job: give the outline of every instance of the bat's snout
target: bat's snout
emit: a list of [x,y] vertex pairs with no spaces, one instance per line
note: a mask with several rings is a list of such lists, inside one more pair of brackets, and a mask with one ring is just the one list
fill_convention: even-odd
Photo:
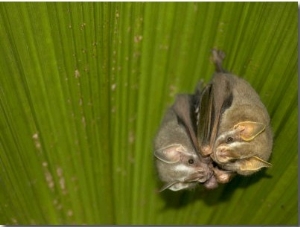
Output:
[[226,163],[235,159],[232,155],[232,150],[229,145],[219,145],[221,146],[217,147],[216,151],[212,153],[212,159],[216,161],[216,162],[220,164],[225,163]]
[[209,178],[210,179],[213,174],[213,171],[208,168],[199,168],[196,172],[190,175],[189,180],[190,181],[196,181],[202,183],[206,182]]

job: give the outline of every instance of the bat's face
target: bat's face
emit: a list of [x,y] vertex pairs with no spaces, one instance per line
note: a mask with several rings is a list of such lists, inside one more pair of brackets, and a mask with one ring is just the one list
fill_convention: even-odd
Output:
[[161,179],[166,185],[161,189],[163,190],[167,188],[174,191],[191,188],[195,187],[198,183],[204,183],[212,176],[212,172],[206,163],[200,160],[195,151],[188,151],[186,147],[185,147],[180,144],[174,144],[169,146],[155,152],[156,161],[156,165]]
[[263,159],[269,158],[263,154],[269,153],[271,149],[270,142],[272,139],[268,137],[268,131],[267,133],[263,124],[255,122],[245,121],[237,124],[231,129],[220,134],[217,139],[213,147],[213,151],[211,155],[212,159],[217,163],[224,169],[227,170],[234,171],[242,175],[249,175],[255,172],[264,167],[270,167],[271,165]]
[[241,158],[242,158],[243,154],[243,147],[246,143],[240,139],[238,133],[234,130],[229,130],[218,137],[214,145],[213,149],[212,158],[219,164],[224,164],[232,162]]

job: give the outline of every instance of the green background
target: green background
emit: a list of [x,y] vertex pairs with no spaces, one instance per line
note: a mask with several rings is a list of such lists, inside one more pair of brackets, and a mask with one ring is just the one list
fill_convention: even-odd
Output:
[[[298,2],[288,3],[137,3],[74,3],[0,3],[0,220],[2,224],[211,224],[227,225],[240,224],[296,225],[298,221],[298,151],[297,117],[298,69]],[[176,93],[192,93],[199,80],[209,81],[214,69],[209,57],[211,48],[220,48],[226,53],[225,68],[250,82],[268,109],[274,134],[274,145],[271,161],[273,167],[248,177],[236,177],[229,183],[209,192],[201,187],[191,191],[172,192],[168,190],[161,193],[157,192],[161,185],[157,178],[153,163],[153,139],[166,108],[173,103]]]

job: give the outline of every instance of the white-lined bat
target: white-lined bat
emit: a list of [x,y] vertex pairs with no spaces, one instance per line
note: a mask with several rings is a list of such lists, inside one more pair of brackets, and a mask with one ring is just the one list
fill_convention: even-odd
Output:
[[231,177],[236,173],[243,175],[249,175],[259,170],[264,167],[269,167],[272,165],[267,162],[271,154],[272,148],[272,134],[270,126],[270,119],[267,111],[260,99],[258,95],[248,82],[225,71],[222,67],[222,62],[225,56],[223,52],[216,50],[212,50],[212,58],[216,68],[216,72],[213,77],[211,82],[203,91],[200,96],[200,102],[198,114],[198,128],[197,132],[200,154],[204,156],[210,156],[219,167],[215,174],[218,181],[223,183],[228,182]]
[[210,157],[206,158],[203,158],[197,154],[198,146],[195,131],[195,122],[194,120],[195,116],[192,101],[192,96],[185,94],[178,94],[174,103],[166,112],[159,130],[154,141],[154,154],[156,158],[156,166],[160,178],[165,184],[161,190],[168,189],[175,191],[185,189],[189,189],[194,187],[199,183],[205,184],[207,188],[212,188],[217,187],[217,183],[213,176],[212,169],[208,167],[211,163]]

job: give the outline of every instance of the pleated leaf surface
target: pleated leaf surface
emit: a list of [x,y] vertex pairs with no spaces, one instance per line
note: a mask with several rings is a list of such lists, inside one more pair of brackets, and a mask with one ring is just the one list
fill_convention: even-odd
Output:
[[[298,221],[298,73],[298,3],[229,2],[225,3],[186,2],[166,3],[152,2],[98,2],[0,3],[0,224],[131,224],[258,225],[296,225]],[[226,53],[224,67],[249,82],[260,96],[270,115],[274,139],[273,153],[270,160],[272,167],[247,177],[235,177],[231,182],[209,191],[200,186],[196,190],[173,192],[169,190],[157,193],[161,186],[154,168],[153,157],[153,140],[166,109],[172,104],[177,93],[193,93],[198,80],[209,81],[215,69],[209,59],[211,48],[219,48]]]

